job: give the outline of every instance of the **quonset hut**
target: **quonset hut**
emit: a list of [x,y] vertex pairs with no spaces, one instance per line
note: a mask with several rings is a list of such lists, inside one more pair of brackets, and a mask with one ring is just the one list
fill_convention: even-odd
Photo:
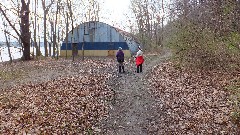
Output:
[[125,54],[125,56],[130,56],[136,53],[137,49],[140,44],[135,37],[131,34],[116,28],[105,23],[94,21],[90,22],[86,22],[82,24],[79,25],[70,32],[68,34],[68,42],[66,45],[66,39],[62,42],[60,54],[62,56],[68,56],[77,55],[82,56],[84,53],[84,56],[114,56],[116,53],[119,47],[123,47],[122,48]]

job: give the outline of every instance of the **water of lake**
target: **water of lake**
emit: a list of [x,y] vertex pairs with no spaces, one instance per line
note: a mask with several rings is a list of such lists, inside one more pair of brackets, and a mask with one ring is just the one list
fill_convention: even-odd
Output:
[[[9,55],[8,52],[8,48],[6,47],[0,47],[0,62],[10,61]],[[22,52],[19,50],[22,48],[18,47],[10,47],[11,55],[12,55],[12,59],[18,59],[22,57]],[[40,47],[40,50],[43,56],[45,55],[44,47]],[[31,47],[31,52],[33,52],[33,47]],[[35,49],[34,52],[36,51]],[[51,50],[53,50],[52,48]]]

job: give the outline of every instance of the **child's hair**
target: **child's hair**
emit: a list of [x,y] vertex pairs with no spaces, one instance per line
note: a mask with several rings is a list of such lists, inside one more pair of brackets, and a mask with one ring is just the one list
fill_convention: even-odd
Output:
[[140,45],[139,47],[138,45],[138,49],[142,50]]

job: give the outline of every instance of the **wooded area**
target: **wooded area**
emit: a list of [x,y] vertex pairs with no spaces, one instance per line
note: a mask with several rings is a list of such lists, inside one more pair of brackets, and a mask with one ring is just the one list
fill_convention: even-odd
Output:
[[138,31],[136,34],[140,38],[142,43],[149,49],[155,49],[160,46],[170,47],[175,52],[176,56],[182,63],[194,65],[204,68],[208,67],[213,69],[218,68],[228,68],[225,66],[232,66],[239,67],[240,36],[240,25],[239,21],[240,11],[240,0],[213,1],[209,0],[174,0],[170,2],[147,0],[132,0],[132,6],[137,22],[136,22]]
[[170,28],[176,26],[168,43],[172,46],[178,56],[179,60],[183,62],[187,62],[187,64],[196,65],[203,68],[208,68],[212,69],[221,68],[238,68],[240,60],[239,54],[240,48],[240,25],[239,21],[240,9],[240,1],[238,0],[212,1],[204,0],[185,0],[173,3],[171,11],[172,21],[166,27]]

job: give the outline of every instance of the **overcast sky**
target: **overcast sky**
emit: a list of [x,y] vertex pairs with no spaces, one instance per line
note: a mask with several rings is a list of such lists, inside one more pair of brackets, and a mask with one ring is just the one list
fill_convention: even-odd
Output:
[[129,26],[129,20],[131,20],[132,14],[131,15],[132,11],[130,9],[130,0],[104,0],[104,3],[102,7],[102,16],[103,18],[99,20],[102,21],[103,21],[109,24],[127,31],[130,29],[126,28]]

